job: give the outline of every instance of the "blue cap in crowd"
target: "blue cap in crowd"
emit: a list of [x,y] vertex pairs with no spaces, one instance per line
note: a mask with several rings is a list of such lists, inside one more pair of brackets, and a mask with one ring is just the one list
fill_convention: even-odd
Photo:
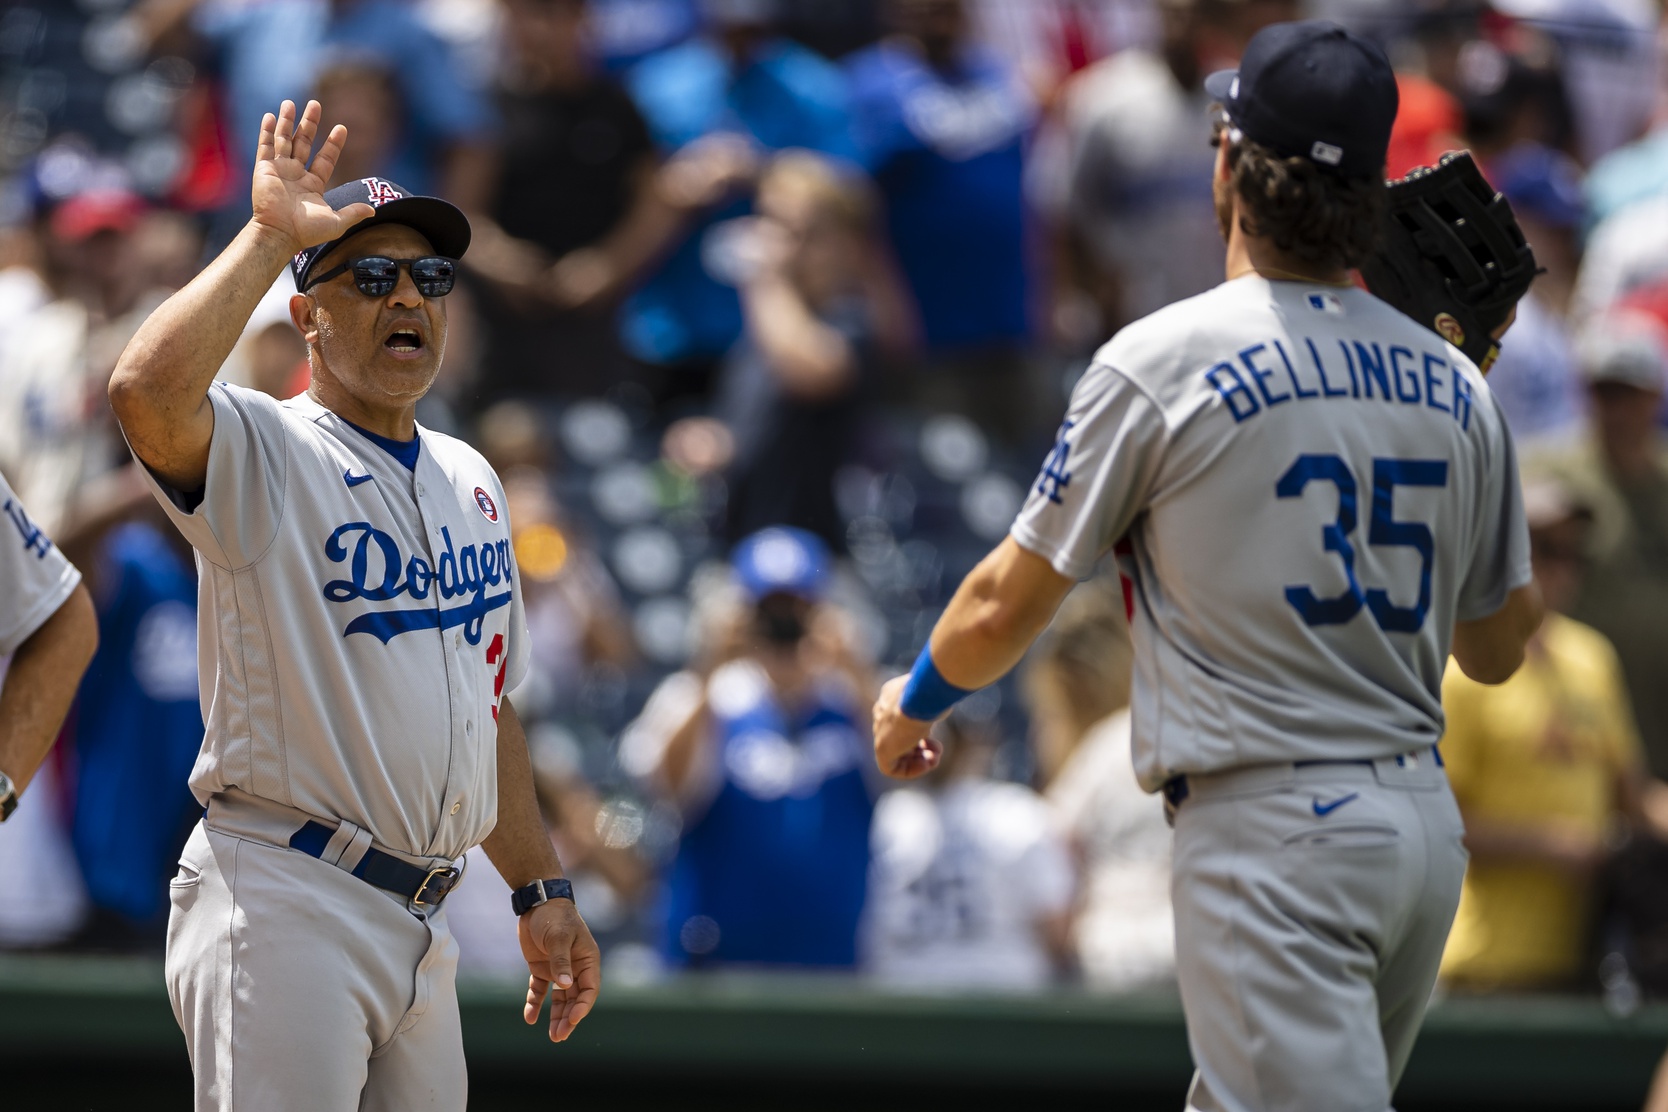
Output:
[[461,258],[470,244],[471,230],[467,218],[456,206],[440,198],[416,195],[385,178],[368,177],[339,185],[324,194],[324,200],[337,212],[356,203],[370,204],[377,210],[374,215],[355,225],[341,237],[307,249],[295,255],[291,265],[297,289],[304,289],[308,275],[316,262],[340,243],[363,231],[380,225],[402,224],[424,234],[437,254],[454,259]]
[[1223,105],[1230,121],[1244,136],[1283,157],[1305,157],[1348,178],[1381,177],[1399,101],[1394,72],[1382,49],[1328,21],[1302,21],[1273,24],[1258,32],[1247,45],[1238,70],[1215,72],[1204,81],[1207,92]]
[[737,545],[731,558],[736,581],[752,600],[756,601],[770,594],[785,593],[813,600],[821,597],[831,576],[832,558],[829,549],[820,538],[802,529],[787,527],[770,527],[752,534]]

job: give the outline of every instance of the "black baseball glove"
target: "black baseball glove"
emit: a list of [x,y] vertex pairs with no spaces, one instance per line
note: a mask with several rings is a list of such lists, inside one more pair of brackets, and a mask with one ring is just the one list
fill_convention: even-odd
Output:
[[1435,167],[1421,167],[1390,183],[1386,224],[1378,251],[1359,269],[1372,293],[1457,346],[1486,373],[1498,355],[1499,345],[1491,336],[1506,321],[1540,269],[1506,199],[1485,181],[1468,151],[1446,153]]

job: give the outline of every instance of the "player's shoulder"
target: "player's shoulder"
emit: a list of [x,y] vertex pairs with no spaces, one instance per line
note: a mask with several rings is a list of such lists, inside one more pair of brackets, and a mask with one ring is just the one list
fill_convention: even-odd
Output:
[[1124,326],[1095,353],[1092,365],[1113,369],[1161,400],[1172,391],[1166,388],[1219,358],[1229,343],[1266,332],[1265,324],[1272,319],[1272,307],[1267,302],[1247,297],[1242,284],[1230,282],[1171,304]]

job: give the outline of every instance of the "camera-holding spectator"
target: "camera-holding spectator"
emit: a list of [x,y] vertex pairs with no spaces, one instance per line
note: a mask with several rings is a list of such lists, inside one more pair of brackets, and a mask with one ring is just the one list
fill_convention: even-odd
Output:
[[710,631],[702,665],[663,681],[621,740],[620,764],[682,810],[684,831],[667,882],[662,951],[672,965],[764,964],[849,968],[855,966],[858,927],[867,885],[872,804],[864,704],[873,675],[855,653],[845,616],[822,602],[831,572],[831,556],[820,540],[803,531],[772,527],[744,540],[733,555],[734,581],[743,603]]
[[1174,922],[1170,897],[1171,832],[1159,797],[1143,792],[1134,775],[1129,707],[1133,652],[1120,597],[1105,584],[1088,584],[1071,594],[1032,653],[1023,683],[1048,803],[1078,857],[1083,880],[1070,938],[1083,979],[1093,987],[1121,992],[1174,982]]
[[749,211],[740,195],[754,182],[764,152],[802,148],[851,159],[845,79],[831,63],[778,33],[778,0],[703,0],[709,31],[643,60],[627,73],[627,84],[657,143],[672,154],[657,187],[663,199],[693,225],[678,247],[625,308],[624,337],[629,351],[650,363],[688,373],[685,382],[669,384],[682,392],[702,385],[743,329],[736,291],[716,280],[708,264],[724,269],[725,244],[707,235],[716,223]]
[[871,842],[873,860],[863,934],[863,969],[885,986],[1016,990],[1044,988],[1069,968],[1071,912],[1077,882],[1069,850],[1044,799],[1026,785],[992,779],[990,769],[999,739],[995,726],[954,715],[941,725],[947,756],[935,775],[920,785],[887,792],[876,805]]
[[[731,445],[727,534],[733,541],[771,524],[808,529],[836,548],[844,544],[844,523],[835,504],[834,475],[850,456],[866,402],[872,401],[881,335],[889,319],[896,320],[895,304],[876,297],[870,278],[877,264],[872,197],[863,182],[825,158],[803,150],[777,155],[759,182],[756,217],[739,218],[722,230],[730,243],[731,275],[740,292],[746,330],[725,361],[717,389],[716,418],[723,428],[711,432]],[[668,431],[668,454],[686,470],[711,469],[724,463],[722,455],[697,461],[684,449],[692,437],[694,418]]]
[[1628,826],[1645,827],[1647,790],[1668,791],[1649,782],[1616,652],[1599,632],[1565,616],[1582,589],[1584,538],[1592,515],[1556,482],[1541,481],[1524,490],[1535,578],[1548,606],[1547,618],[1528,646],[1525,664],[1508,682],[1492,687],[1477,684],[1451,665],[1442,688],[1447,727],[1441,750],[1462,815],[1470,861],[1454,926],[1443,958],[1442,975],[1450,984],[1475,990],[1576,987],[1587,954],[1596,876]]
[[873,172],[885,200],[889,238],[918,307],[926,347],[945,364],[929,371],[928,394],[968,412],[987,427],[1022,432],[1038,396],[1024,387],[1022,349],[1030,335],[1030,303],[1035,283],[1027,241],[1023,158],[1038,109],[1024,79],[1007,59],[973,41],[962,0],[892,0],[887,9],[895,33],[846,61],[853,97],[853,133],[863,164]]
[[570,397],[602,393],[628,371],[612,317],[621,300],[682,229],[682,216],[660,198],[655,188],[658,163],[645,123],[622,86],[598,68],[586,47],[587,4],[582,0],[502,0],[507,57],[494,95],[502,129],[490,155],[472,164],[459,201],[471,214],[474,235],[468,266],[489,285],[480,307],[486,327],[481,392],[485,401],[507,396]]
[[1591,428],[1584,444],[1563,452],[1525,461],[1525,473],[1554,477],[1594,516],[1587,542],[1590,567],[1568,613],[1601,632],[1616,648],[1652,775],[1668,778],[1668,686],[1662,682],[1662,664],[1668,657],[1668,446],[1658,423],[1668,379],[1668,335],[1659,321],[1643,313],[1615,312],[1595,320],[1576,348],[1588,386]]

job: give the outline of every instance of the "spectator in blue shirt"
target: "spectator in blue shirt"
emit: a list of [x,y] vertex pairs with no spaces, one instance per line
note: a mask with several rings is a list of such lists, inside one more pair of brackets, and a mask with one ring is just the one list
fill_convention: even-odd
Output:
[[[961,0],[893,0],[889,11],[896,33],[848,60],[846,67],[852,85],[854,135],[862,161],[875,176],[886,202],[891,243],[917,303],[927,350],[952,361],[937,376],[980,377],[994,355],[996,369],[985,372],[1011,381],[1019,373],[1012,355],[1029,338],[1032,278],[1023,187],[1024,152],[1036,118],[1036,106],[1019,73],[1002,57],[972,41]],[[997,409],[1013,412],[1009,391],[974,390],[1002,400]]]
[[860,701],[869,684],[840,613],[822,603],[833,564],[828,549],[809,532],[771,527],[744,540],[733,557],[735,587],[742,597],[731,622],[704,648],[705,663],[664,680],[622,739],[620,764],[683,811],[683,831],[666,886],[662,953],[673,966],[746,964],[853,967],[857,930],[866,895],[872,806],[869,782],[868,732]]
[[848,159],[855,154],[849,137],[845,82],[837,67],[775,32],[773,0],[708,0],[704,6],[712,30],[639,62],[627,75],[627,85],[659,146],[673,154],[662,190],[667,199],[690,215],[692,227],[680,245],[625,308],[624,333],[627,346],[640,358],[658,365],[688,364],[707,373],[741,333],[742,317],[735,289],[714,279],[713,269],[723,272],[727,263],[724,237],[708,235],[716,224],[749,211],[749,203],[739,195],[756,174],[761,154],[796,146]]

